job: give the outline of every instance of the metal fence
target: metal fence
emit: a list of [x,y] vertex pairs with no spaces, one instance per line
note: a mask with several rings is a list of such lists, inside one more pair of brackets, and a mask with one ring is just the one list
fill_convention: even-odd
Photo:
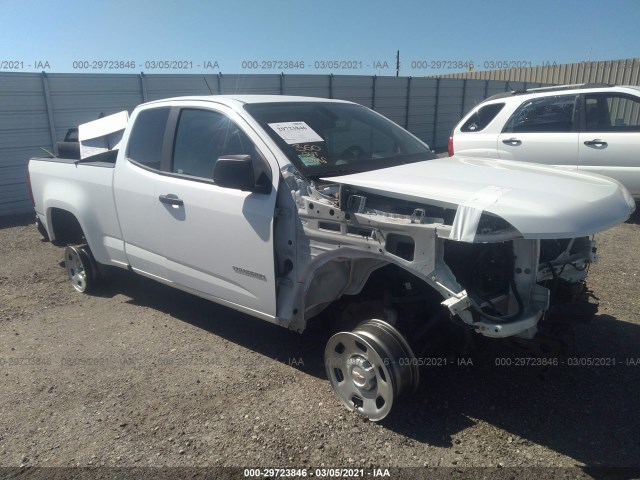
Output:
[[176,96],[243,93],[299,95],[350,100],[374,109],[410,131],[438,151],[445,149],[451,129],[466,112],[486,97],[506,90],[540,86],[536,83],[476,80],[399,77],[312,75],[143,75],[0,73],[0,216],[28,212],[32,209],[26,186],[26,168],[29,157],[45,155],[40,147],[55,152],[55,143],[63,139],[67,129],[97,118],[102,113],[109,114],[124,110],[130,111],[141,102]]
[[539,66],[535,67],[485,71],[477,71],[440,75],[436,78],[478,79],[523,82],[534,82],[559,85],[587,83],[605,83],[613,85],[640,85],[640,58],[605,61],[594,61],[565,64]]

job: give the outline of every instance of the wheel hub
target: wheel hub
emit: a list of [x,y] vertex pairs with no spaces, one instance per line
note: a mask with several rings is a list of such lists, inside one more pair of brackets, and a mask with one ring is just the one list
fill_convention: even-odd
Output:
[[415,390],[419,380],[418,372],[415,362],[403,362],[402,359],[414,357],[410,347],[402,335],[392,326],[384,321],[373,319],[361,324],[351,332],[338,332],[328,341],[325,351],[325,364],[328,378],[335,393],[339,399],[348,409],[358,412],[373,421],[381,420],[387,416],[396,400],[408,392]]
[[358,388],[362,390],[372,390],[376,385],[376,377],[374,369],[370,362],[367,359],[360,355],[352,355],[347,361],[348,372],[351,379]]
[[65,250],[65,267],[70,281],[75,290],[82,293],[88,289],[93,279],[92,275],[93,269],[91,265],[91,258],[89,253],[81,246],[68,246]]

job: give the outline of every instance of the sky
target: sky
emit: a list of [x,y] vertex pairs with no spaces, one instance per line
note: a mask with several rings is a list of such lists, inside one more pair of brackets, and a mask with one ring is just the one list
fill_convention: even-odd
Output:
[[105,1],[58,0],[54,1],[0,0],[0,71],[67,73],[216,73],[396,75],[396,51],[400,52],[400,76],[419,76],[494,69],[640,57],[640,0],[533,0],[525,3],[514,0],[383,1],[379,0],[261,0]]

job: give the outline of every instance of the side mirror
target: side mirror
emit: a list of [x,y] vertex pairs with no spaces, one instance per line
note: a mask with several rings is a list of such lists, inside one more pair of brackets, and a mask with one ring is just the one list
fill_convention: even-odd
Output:
[[216,184],[221,187],[266,194],[270,193],[272,188],[270,180],[263,168],[257,168],[251,156],[249,155],[228,155],[218,158],[215,164],[213,174],[213,179]]

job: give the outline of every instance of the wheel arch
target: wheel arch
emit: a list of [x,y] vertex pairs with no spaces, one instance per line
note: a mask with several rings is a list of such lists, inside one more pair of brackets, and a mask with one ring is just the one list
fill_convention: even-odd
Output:
[[63,208],[56,207],[52,207],[47,211],[48,226],[48,230],[50,234],[51,240],[56,246],[65,246],[71,244],[77,244],[82,243],[84,236],[84,232],[80,223],[75,214]]
[[343,249],[330,255],[322,255],[322,258],[318,257],[308,266],[302,281],[303,287],[299,300],[305,327],[309,320],[317,315],[344,295],[356,295],[362,292],[371,285],[371,277],[374,272],[385,267],[394,267],[416,278],[438,293],[443,298],[441,293],[430,283],[428,279],[420,276],[416,271],[411,269],[389,256],[382,257],[357,250],[345,251],[348,249]]
[[47,229],[52,243],[58,246],[64,246],[83,243],[87,243],[91,249],[91,240],[87,235],[87,228],[81,221],[82,216],[71,206],[63,204],[48,205],[46,217],[47,219]]

